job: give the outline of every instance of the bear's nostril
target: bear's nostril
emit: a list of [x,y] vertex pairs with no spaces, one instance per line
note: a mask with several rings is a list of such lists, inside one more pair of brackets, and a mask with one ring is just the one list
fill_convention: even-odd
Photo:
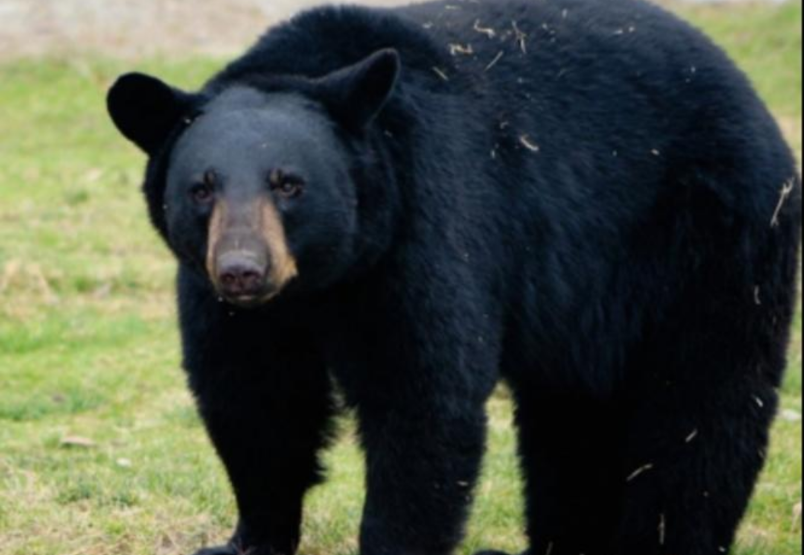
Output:
[[255,266],[255,264],[247,262],[229,263],[219,271],[218,279],[223,293],[228,296],[253,296],[259,294],[264,285],[265,277],[265,273]]
[[249,288],[253,288],[258,287],[261,280],[261,276],[258,272],[254,271],[245,271],[241,277],[244,287]]

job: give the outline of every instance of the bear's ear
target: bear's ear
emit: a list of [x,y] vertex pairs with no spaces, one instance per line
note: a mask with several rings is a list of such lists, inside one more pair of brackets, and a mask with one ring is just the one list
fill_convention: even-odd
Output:
[[376,52],[360,62],[337,71],[317,80],[318,91],[322,100],[335,119],[352,130],[359,131],[363,129],[379,114],[394,91],[401,69],[401,63],[398,51],[391,49],[385,49]]
[[138,73],[130,73],[119,77],[109,91],[107,97],[107,105],[110,116],[121,133],[148,154],[153,155],[164,143],[168,136],[179,120],[191,107],[193,99],[191,95],[173,88],[157,78]]

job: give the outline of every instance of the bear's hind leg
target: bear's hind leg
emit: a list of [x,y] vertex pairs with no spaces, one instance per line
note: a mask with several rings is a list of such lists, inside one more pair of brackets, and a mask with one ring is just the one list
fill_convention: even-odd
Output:
[[668,384],[666,393],[646,397],[642,406],[634,415],[627,466],[620,477],[626,485],[625,510],[617,542],[617,553],[623,555],[704,555],[712,553],[728,553],[740,521],[747,506],[757,477],[763,465],[768,441],[768,429],[777,404],[777,394],[772,387],[756,384],[752,387],[719,388],[706,394],[687,393]]
[[[791,313],[793,288],[778,288],[776,297],[769,294],[759,303],[754,301],[752,288],[745,286],[742,293],[691,300],[679,304],[643,351],[643,360],[639,361],[641,379],[632,392],[625,466],[620,477],[626,489],[624,512],[615,546],[617,555],[704,555],[729,552],[765,460],[770,428],[778,403],[778,388],[785,365],[786,333]],[[720,290],[728,290],[722,278]]]

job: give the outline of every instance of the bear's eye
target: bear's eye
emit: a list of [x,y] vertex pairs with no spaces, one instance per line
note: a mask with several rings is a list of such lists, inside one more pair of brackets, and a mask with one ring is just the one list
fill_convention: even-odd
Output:
[[214,191],[212,187],[204,182],[193,186],[190,191],[190,194],[194,202],[198,204],[207,204],[212,201],[214,195]]
[[203,181],[192,186],[190,190],[190,194],[196,204],[209,204],[214,198],[215,185],[217,180],[217,176],[213,170],[208,170],[204,172]]
[[281,172],[276,171],[271,174],[269,181],[271,188],[273,191],[282,197],[288,199],[297,197],[303,192],[304,186],[304,181],[295,176],[282,174]]

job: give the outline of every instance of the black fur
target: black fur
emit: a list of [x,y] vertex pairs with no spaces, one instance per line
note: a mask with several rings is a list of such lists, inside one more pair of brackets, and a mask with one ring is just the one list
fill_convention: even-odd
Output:
[[[431,4],[390,10],[327,8],[310,11],[270,31],[256,46],[192,95],[130,76],[110,92],[110,109],[121,130],[151,154],[145,189],[153,221],[179,257],[179,299],[186,371],[212,439],[228,470],[241,513],[232,546],[202,553],[292,554],[299,543],[303,493],[322,477],[316,454],[328,441],[335,380],[358,415],[368,466],[368,493],[361,535],[361,555],[448,555],[460,541],[485,444],[485,403],[500,378],[508,381],[516,396],[531,555],[709,555],[729,549],[762,465],[782,374],[794,303],[801,216],[801,186],[794,161],[773,120],[741,72],[701,34],[659,8],[633,0],[490,0]],[[258,130],[253,140],[277,142],[261,158],[210,135],[216,166],[234,173],[291,160],[312,176],[305,199],[293,207],[278,201],[291,250],[299,259],[300,275],[279,297],[258,310],[241,310],[220,302],[202,266],[208,215],[187,209],[182,173],[170,163],[194,117],[230,117],[214,101],[227,91],[245,87],[259,91],[268,107],[280,101],[298,135]],[[174,123],[146,118],[136,98],[151,98]],[[227,188],[259,194],[261,180],[242,177]]]

